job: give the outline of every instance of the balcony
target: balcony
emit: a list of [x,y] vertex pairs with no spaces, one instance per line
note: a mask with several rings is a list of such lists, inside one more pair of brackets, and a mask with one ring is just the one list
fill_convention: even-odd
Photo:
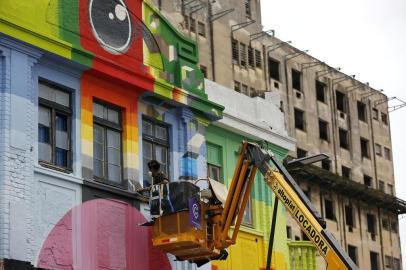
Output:
[[312,243],[308,241],[288,241],[290,269],[293,270],[316,270],[316,249]]

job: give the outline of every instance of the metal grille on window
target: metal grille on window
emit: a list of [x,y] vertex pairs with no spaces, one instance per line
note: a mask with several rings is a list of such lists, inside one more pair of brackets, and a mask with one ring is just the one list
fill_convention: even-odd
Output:
[[122,138],[121,115],[121,110],[114,108],[110,105],[94,102],[93,105],[94,123],[93,130],[93,173],[96,179],[116,185],[122,185],[123,170],[122,169]]
[[234,39],[232,41],[232,56],[233,62],[234,64],[238,64],[239,60],[239,54],[238,41]]
[[250,45],[248,48],[248,65],[253,68],[254,68],[255,63],[254,62],[254,50]]
[[39,95],[38,118],[38,159],[41,164],[45,166],[55,166],[62,169],[69,170],[71,166],[70,157],[71,152],[70,145],[70,127],[71,107],[70,94],[64,90],[47,82],[41,81],[39,83]]
[[256,67],[260,69],[262,68],[262,56],[260,51],[259,50],[255,50],[255,59]]
[[148,175],[149,170],[147,165],[149,161],[153,160],[157,160],[161,165],[160,170],[166,174],[169,178],[169,140],[168,127],[164,124],[158,121],[148,119],[144,118],[142,123],[143,143],[143,181],[144,187],[148,186],[152,184],[152,180],[149,174]]

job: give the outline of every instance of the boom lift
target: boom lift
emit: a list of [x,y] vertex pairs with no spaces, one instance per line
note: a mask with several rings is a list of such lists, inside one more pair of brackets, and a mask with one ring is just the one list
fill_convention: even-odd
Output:
[[[253,183],[257,170],[264,176],[264,180],[281,202],[296,221],[327,263],[327,270],[355,270],[357,267],[339,245],[332,234],[326,229],[325,222],[319,214],[283,165],[277,159],[272,152],[261,149],[259,145],[243,141],[240,153],[226,200],[222,202],[215,194],[208,196],[204,190],[200,192],[192,205],[190,205],[189,210],[185,210],[163,215],[157,218],[153,226],[153,245],[163,251],[175,255],[178,260],[188,260],[199,265],[212,260],[224,259],[227,253],[226,249],[231,245],[235,244]],[[190,221],[193,216],[198,222],[192,225]],[[270,266],[270,257],[268,257],[267,270]],[[216,193],[214,188],[210,188],[211,193]],[[235,225],[231,234],[230,230],[232,225]],[[269,248],[272,249],[272,241]]]

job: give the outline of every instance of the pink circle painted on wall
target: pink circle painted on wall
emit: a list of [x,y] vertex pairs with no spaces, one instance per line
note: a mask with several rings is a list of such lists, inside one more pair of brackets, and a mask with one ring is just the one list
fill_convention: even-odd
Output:
[[52,229],[44,242],[38,258],[38,267],[46,269],[71,270],[71,269],[90,270],[94,269],[115,270],[123,269],[134,270],[170,270],[171,266],[166,254],[153,247],[151,239],[152,232],[150,227],[142,227],[137,225],[145,222],[146,220],[139,210],[127,203],[118,200],[99,199],[86,202],[70,210]]

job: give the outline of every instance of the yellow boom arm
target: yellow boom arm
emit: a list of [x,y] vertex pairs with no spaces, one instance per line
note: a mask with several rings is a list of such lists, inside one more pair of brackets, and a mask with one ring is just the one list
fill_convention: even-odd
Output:
[[[220,241],[225,247],[235,243],[237,235],[239,230],[256,172],[259,169],[264,176],[266,183],[272,190],[288,211],[300,226],[302,230],[314,244],[320,254],[327,262],[327,270],[356,270],[357,268],[350,258],[342,249],[333,236],[325,227],[325,222],[316,211],[310,202],[283,165],[277,160],[271,152],[263,150],[256,144],[244,142],[241,151],[229,190],[229,194],[225,203],[223,213],[221,219]],[[227,236],[232,224],[236,224],[231,239]]]

